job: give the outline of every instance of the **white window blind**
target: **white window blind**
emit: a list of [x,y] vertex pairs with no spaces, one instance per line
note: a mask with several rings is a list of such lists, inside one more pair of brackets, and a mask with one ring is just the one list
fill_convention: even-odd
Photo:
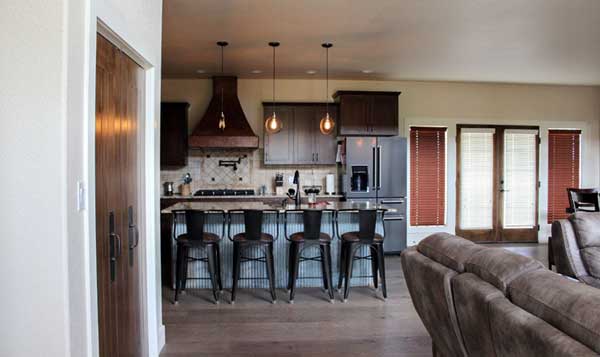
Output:
[[494,129],[488,128],[462,128],[460,136],[460,201],[459,224],[461,229],[491,229],[493,214],[493,175]]
[[503,228],[532,228],[536,223],[535,217],[536,205],[536,160],[537,130],[506,130],[504,136],[504,170],[503,177],[504,181]]

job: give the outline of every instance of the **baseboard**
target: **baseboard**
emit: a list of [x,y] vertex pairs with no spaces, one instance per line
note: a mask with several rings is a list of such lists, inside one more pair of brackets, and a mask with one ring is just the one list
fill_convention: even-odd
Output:
[[158,350],[160,353],[164,347],[166,343],[166,329],[164,324],[161,324],[160,328],[159,326],[158,337]]

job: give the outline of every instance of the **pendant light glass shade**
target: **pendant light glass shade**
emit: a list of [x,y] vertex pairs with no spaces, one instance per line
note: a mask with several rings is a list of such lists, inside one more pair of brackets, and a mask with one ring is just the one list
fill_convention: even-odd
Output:
[[272,55],[273,65],[273,98],[272,105],[273,103],[273,111],[272,115],[265,119],[265,130],[270,134],[274,134],[280,131],[283,127],[283,123],[280,118],[278,118],[276,114],[275,93],[275,49],[281,44],[278,42],[269,42],[269,44],[273,49]]
[[322,46],[326,51],[326,112],[324,117],[320,121],[319,127],[322,134],[327,135],[331,134],[333,132],[335,125],[335,121],[330,115],[328,109],[329,98],[328,81],[328,51],[333,45],[330,43],[323,43]]
[[272,115],[267,118],[265,122],[265,129],[269,134],[273,134],[279,132],[283,128],[283,124],[281,120],[277,117],[275,112],[273,112]]
[[[221,91],[221,109],[218,124],[218,128],[223,131],[225,130],[226,126],[223,104],[223,88]],[[228,45],[228,42],[222,41],[220,41],[216,43],[221,49],[221,75],[223,75],[224,51],[224,47]]]

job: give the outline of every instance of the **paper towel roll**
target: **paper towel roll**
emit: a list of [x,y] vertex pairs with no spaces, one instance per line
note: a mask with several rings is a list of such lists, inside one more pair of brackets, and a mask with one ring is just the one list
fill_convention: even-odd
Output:
[[325,189],[326,194],[327,194],[331,195],[335,193],[335,175],[333,174],[327,174],[326,177],[326,191]]

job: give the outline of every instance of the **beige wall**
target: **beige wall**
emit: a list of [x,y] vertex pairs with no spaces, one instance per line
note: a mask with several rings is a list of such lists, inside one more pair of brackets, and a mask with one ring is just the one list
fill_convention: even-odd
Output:
[[[542,182],[539,205],[540,211],[539,217],[542,227],[539,241],[545,241],[550,226],[546,225],[546,208],[547,128],[579,128],[583,130],[582,147],[582,185],[596,187],[600,180],[598,155],[600,151],[600,87],[523,85],[472,83],[400,81],[374,81],[334,80],[330,83],[331,92],[338,90],[377,90],[400,91],[400,133],[405,136],[410,125],[443,125],[448,127],[448,169],[447,224],[443,227],[409,228],[409,242],[414,243],[430,232],[442,230],[454,232],[456,209],[455,174],[455,139],[457,123],[540,125],[542,142],[540,153],[540,178]],[[190,131],[203,115],[212,94],[211,80],[199,79],[165,79],[162,86],[162,101],[186,101],[191,104]],[[240,101],[250,123],[262,142],[262,102],[271,100],[271,80],[240,79],[238,85]],[[322,80],[290,80],[277,80],[277,101],[323,101],[325,84]]]

